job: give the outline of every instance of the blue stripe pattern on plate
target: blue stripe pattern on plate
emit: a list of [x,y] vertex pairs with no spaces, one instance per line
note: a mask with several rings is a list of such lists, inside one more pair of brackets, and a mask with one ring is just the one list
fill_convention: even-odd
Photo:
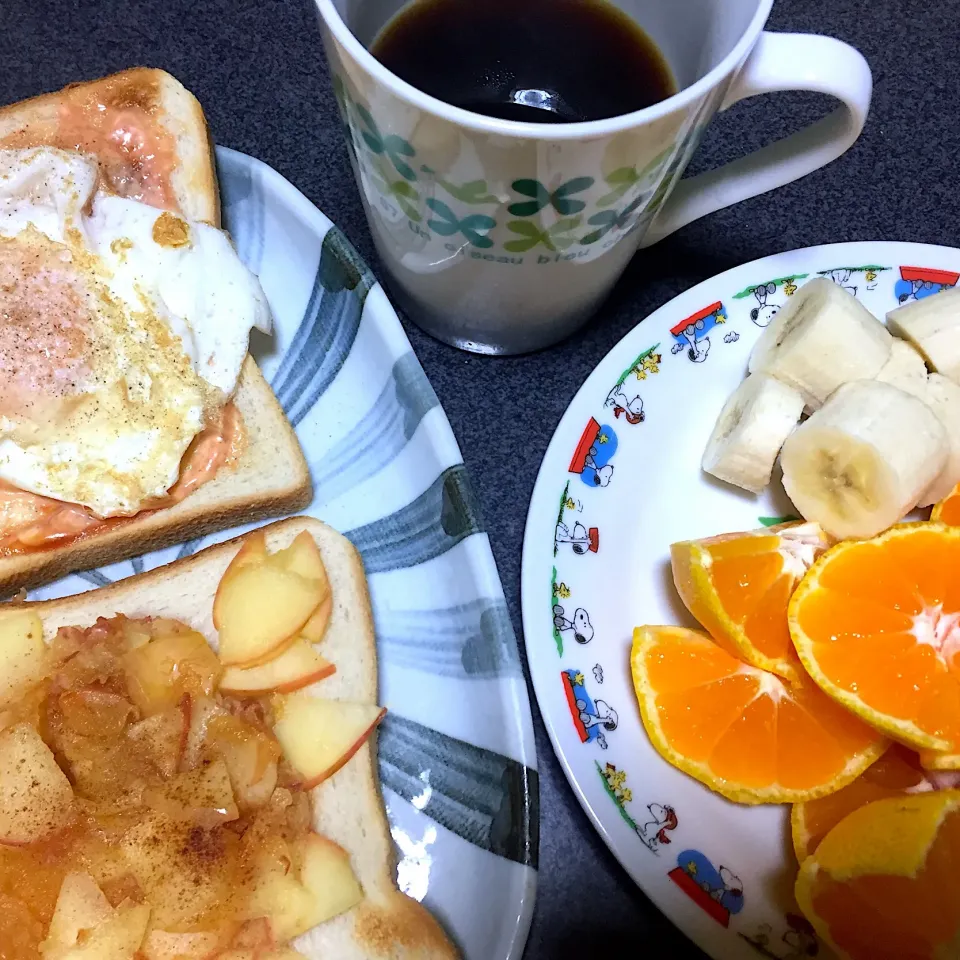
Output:
[[358,330],[366,294],[376,281],[336,228],[332,226],[323,239],[320,260],[309,302],[296,334],[273,379],[272,388],[295,428],[309,412],[312,406],[332,381],[348,356]]
[[411,351],[396,361],[385,386],[370,408],[350,431],[327,452],[320,462],[311,463],[316,498],[322,502],[328,502],[380,472],[402,451],[425,415],[440,403]]
[[537,773],[509,758],[448,736],[408,719],[388,714],[381,725],[378,740],[380,778],[383,784],[409,801],[418,798],[418,807],[431,818],[471,843],[500,856],[536,868],[538,860],[538,842]]
[[478,506],[463,465],[459,464],[447,468],[418,498],[390,515],[345,533],[360,551],[368,574],[416,565],[441,555],[471,534],[483,531],[478,518]]
[[379,614],[377,622],[377,637],[379,645],[386,651],[391,663],[431,673],[468,679],[488,679],[520,672],[520,661],[505,601],[481,598],[470,602],[449,607],[418,610],[386,609]]

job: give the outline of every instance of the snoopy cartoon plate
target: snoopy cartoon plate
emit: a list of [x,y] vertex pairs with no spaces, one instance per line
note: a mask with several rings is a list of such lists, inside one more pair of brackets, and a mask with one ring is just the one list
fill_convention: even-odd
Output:
[[715,960],[823,956],[827,954],[792,901],[797,867],[789,840],[789,806],[738,806],[720,797],[662,760],[645,735],[631,681],[629,659],[633,627],[643,624],[693,624],[673,589],[668,550],[672,542],[767,526],[795,514],[777,478],[764,494],[751,496],[701,473],[700,457],[723,402],[744,377],[751,348],[779,308],[808,280],[824,275],[853,293],[878,317],[905,302],[934,294],[960,280],[960,250],[928,245],[878,242],[828,245],[779,254],[730,270],[689,290],[647,317],[606,356],[581,388],[559,424],[540,469],[527,520],[522,571],[522,612],[527,655],[537,699],[558,757],[579,800],[608,845],[643,891],[681,929]]

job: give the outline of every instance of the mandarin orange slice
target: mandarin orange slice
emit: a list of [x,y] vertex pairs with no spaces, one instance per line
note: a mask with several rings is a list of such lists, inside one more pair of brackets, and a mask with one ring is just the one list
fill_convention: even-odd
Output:
[[960,484],[958,484],[945,498],[934,505],[931,515],[931,521],[942,523],[955,526],[960,526]]
[[870,540],[844,542],[832,548],[815,563],[792,596],[788,611],[789,629],[799,656],[811,677],[832,698],[881,731],[915,749],[954,753],[960,752],[960,606],[960,529],[934,523],[901,524]]
[[833,828],[801,866],[795,889],[797,902],[821,939],[847,960],[946,960],[957,957],[960,946],[960,796],[960,791],[951,790],[878,800],[854,811]]
[[888,747],[888,741],[821,693],[802,673],[794,684],[739,660],[702,633],[675,626],[644,626],[635,629],[631,660],[633,681],[644,726],[655,748],[667,761],[729,799],[746,804],[798,802],[834,792],[860,775]]
[[799,523],[676,543],[670,547],[674,583],[687,609],[723,648],[732,654],[761,669],[771,671],[790,680],[796,680],[801,668],[791,641],[787,621],[787,607],[794,588],[816,558],[833,542],[816,523]]
[[875,800],[934,790],[937,786],[921,767],[917,754],[899,744],[893,744],[886,753],[847,786],[830,795],[802,803],[794,804],[791,811],[791,836],[797,859],[801,863],[816,850],[823,837],[846,816],[861,807]]
[[960,771],[960,753],[942,752],[926,750],[921,750],[919,753],[919,760],[921,765],[925,770],[932,771]]

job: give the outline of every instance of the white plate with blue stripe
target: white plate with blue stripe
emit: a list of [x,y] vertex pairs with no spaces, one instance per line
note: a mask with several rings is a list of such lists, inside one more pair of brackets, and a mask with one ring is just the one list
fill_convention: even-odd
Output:
[[[468,960],[515,960],[521,956],[533,909],[538,849],[538,789],[531,715],[516,642],[490,547],[453,432],[383,290],[337,228],[295,188],[261,161],[218,147],[217,159],[225,222],[245,263],[258,274],[275,318],[274,337],[255,335],[250,347],[297,432],[311,470],[315,498],[305,513],[321,518],[348,536],[361,552],[368,575],[377,630],[381,701],[389,709],[378,739],[381,780],[398,857],[398,883],[405,893],[425,903],[444,925]],[[248,525],[125,562],[66,578],[31,593],[31,600],[74,594],[149,569],[246,531]]]

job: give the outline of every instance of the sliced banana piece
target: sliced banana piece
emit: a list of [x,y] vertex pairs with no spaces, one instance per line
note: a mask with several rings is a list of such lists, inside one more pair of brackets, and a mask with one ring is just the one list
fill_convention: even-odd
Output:
[[864,538],[874,536],[902,519],[940,474],[946,464],[948,444],[946,430],[938,417],[925,402],[890,384],[874,380],[853,382],[843,385],[785,441],[781,454],[784,489],[804,518],[818,523],[836,538]]
[[892,340],[890,358],[878,374],[876,379],[902,388],[913,395],[916,390],[923,390],[927,381],[927,369],[923,356],[907,341],[896,338]]
[[935,480],[920,496],[916,506],[928,506],[945,498],[960,480],[960,386],[942,375],[934,373],[920,383],[911,380],[901,385],[902,389],[926,403],[941,422],[946,432],[948,449],[946,464]]
[[702,457],[702,467],[707,473],[751,492],[759,492],[769,484],[774,463],[784,441],[799,421],[804,407],[804,398],[798,391],[764,374],[754,374],[747,377],[728,399],[721,410]]
[[803,285],[791,298],[757,340],[750,357],[749,366],[750,373],[766,373],[799,390],[810,409],[815,410],[841,385],[854,380],[875,378],[890,358],[892,338],[883,325],[847,291],[826,278],[816,278]]
[[921,352],[932,369],[960,384],[960,289],[952,288],[906,304],[888,313],[887,321],[890,331],[897,336],[909,341]]

